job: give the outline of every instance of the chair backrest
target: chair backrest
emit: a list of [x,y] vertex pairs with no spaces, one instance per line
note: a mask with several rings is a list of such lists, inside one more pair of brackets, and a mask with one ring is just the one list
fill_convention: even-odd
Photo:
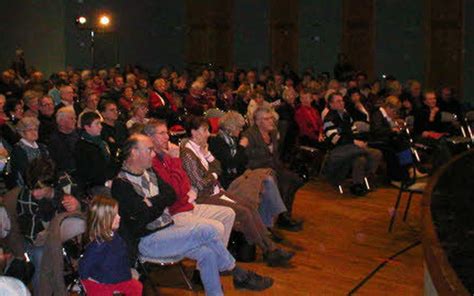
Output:
[[448,123],[452,123],[456,121],[457,120],[457,116],[455,114],[447,112],[441,112],[441,122]]
[[361,121],[355,121],[353,124],[353,125],[358,133],[366,133],[370,132],[370,126],[367,122]]
[[413,130],[414,126],[414,116],[412,115],[408,116],[405,119],[406,126],[409,130]]
[[470,111],[466,113],[465,116],[465,120],[468,122],[474,122],[474,111]]

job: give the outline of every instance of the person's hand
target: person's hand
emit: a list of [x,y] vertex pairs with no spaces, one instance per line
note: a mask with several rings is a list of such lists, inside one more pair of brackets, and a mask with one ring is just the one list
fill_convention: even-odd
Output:
[[64,195],[63,197],[62,204],[68,213],[69,212],[73,212],[79,210],[80,206],[79,202],[77,200],[74,196],[70,195]]
[[174,158],[178,158],[180,153],[180,147],[170,142],[168,144],[168,148],[165,152],[170,156]]
[[243,136],[240,140],[239,144],[244,147],[246,148],[249,144],[249,142],[248,138],[244,137]]
[[437,107],[435,107],[431,109],[430,112],[429,121],[432,122],[435,120],[435,117],[439,110],[439,108]]
[[323,142],[325,140],[325,136],[324,133],[320,133],[318,137],[318,142]]
[[0,157],[2,157],[7,158],[9,155],[8,151],[3,147],[0,147]]
[[360,148],[364,149],[367,148],[367,143],[363,141],[358,140],[354,140],[354,144]]
[[200,149],[203,154],[203,155],[207,155],[209,152],[208,147],[208,143],[203,144],[205,145],[200,146]]

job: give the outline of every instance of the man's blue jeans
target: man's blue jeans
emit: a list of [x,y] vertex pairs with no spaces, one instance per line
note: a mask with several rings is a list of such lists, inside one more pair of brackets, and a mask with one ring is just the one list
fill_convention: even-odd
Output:
[[214,227],[208,224],[191,224],[187,225],[173,225],[142,238],[139,243],[139,251],[142,256],[159,259],[186,257],[197,261],[197,266],[200,271],[203,284],[207,295],[217,296],[218,295],[223,295],[220,279],[219,272],[233,269],[235,266],[235,260],[227,250],[223,244],[218,232]]

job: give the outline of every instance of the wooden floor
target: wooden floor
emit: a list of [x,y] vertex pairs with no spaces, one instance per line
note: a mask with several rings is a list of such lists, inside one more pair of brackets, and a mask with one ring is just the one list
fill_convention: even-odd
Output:
[[[385,259],[420,239],[420,220],[419,207],[421,196],[415,198],[406,224],[401,221],[401,210],[398,215],[394,230],[391,234],[386,231],[396,196],[396,188],[380,188],[363,198],[354,198],[348,194],[340,195],[326,183],[311,181],[298,192],[295,204],[294,215],[305,220],[304,230],[298,233],[283,232],[289,242],[282,247],[298,252],[292,261],[294,266],[288,269],[267,267],[259,257],[258,262],[240,265],[274,278],[275,284],[269,289],[263,292],[238,291],[233,288],[231,277],[222,277],[225,295],[346,295],[367,275]],[[353,295],[423,295],[423,269],[421,244],[388,263]],[[204,295],[203,292],[196,293],[181,289],[159,287],[160,295]],[[401,208],[404,209],[406,199],[402,199]]]

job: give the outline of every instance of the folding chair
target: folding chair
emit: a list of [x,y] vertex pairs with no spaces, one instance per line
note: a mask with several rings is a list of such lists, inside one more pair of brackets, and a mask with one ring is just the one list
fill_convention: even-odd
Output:
[[413,171],[412,177],[408,177],[401,181],[399,185],[399,190],[397,198],[391,216],[391,218],[388,229],[388,232],[391,232],[394,224],[400,202],[403,193],[409,193],[407,203],[404,212],[403,221],[405,221],[408,215],[408,211],[411,203],[412,198],[414,194],[423,194],[424,190],[426,186],[427,182],[426,180],[419,182],[419,178],[416,177],[416,167],[415,162],[413,158],[413,153],[412,149],[407,149],[399,154],[399,162],[401,166],[409,166]]
[[[186,285],[189,290],[194,291],[193,285],[190,280],[187,276],[185,272],[184,267],[182,263],[184,258],[183,257],[165,258],[154,258],[143,256],[138,256],[137,264],[141,267],[145,276],[150,282],[153,286],[153,290],[158,284],[150,277],[149,264],[165,267],[177,266],[179,270],[181,276]],[[155,291],[157,294],[156,290]]]

